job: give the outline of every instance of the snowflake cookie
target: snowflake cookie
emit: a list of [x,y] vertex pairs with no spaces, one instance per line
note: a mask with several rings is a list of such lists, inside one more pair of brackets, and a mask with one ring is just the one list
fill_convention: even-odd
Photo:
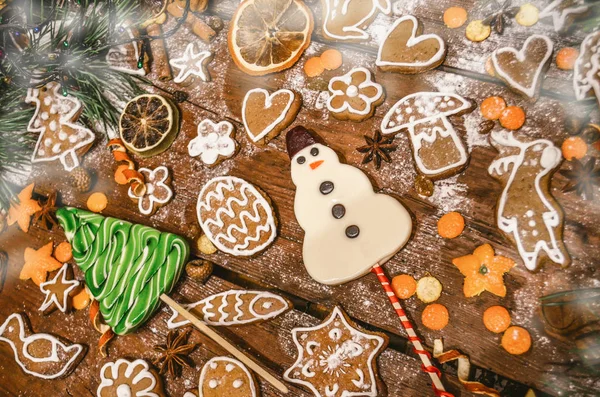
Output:
[[215,123],[209,119],[205,119],[199,124],[197,129],[198,133],[197,137],[191,140],[188,145],[188,152],[190,156],[195,157],[200,156],[201,161],[205,164],[212,167],[217,165],[224,160],[233,156],[236,152],[238,147],[234,137],[234,127],[229,121],[222,121]]
[[369,118],[374,114],[376,106],[380,105],[384,99],[384,92],[381,85],[373,81],[371,72],[365,68],[359,67],[351,70],[344,75],[332,78],[329,83],[329,90],[331,94],[327,103],[327,108],[334,117],[341,120],[362,121]]
[[298,350],[298,357],[294,365],[285,372],[284,377],[287,381],[302,385],[309,389],[318,397],[334,397],[359,396],[376,397],[378,393],[378,383],[382,383],[377,374],[376,358],[383,351],[387,344],[387,337],[381,334],[360,330],[347,316],[340,307],[336,307],[323,323],[315,327],[297,328],[292,330],[293,339]]

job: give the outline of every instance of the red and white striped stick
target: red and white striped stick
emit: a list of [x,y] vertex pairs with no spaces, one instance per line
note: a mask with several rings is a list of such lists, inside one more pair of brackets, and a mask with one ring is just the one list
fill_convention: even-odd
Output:
[[408,335],[408,339],[412,342],[414,352],[418,354],[422,362],[422,370],[430,375],[433,383],[433,388],[436,396],[445,397],[454,397],[453,394],[446,392],[441,380],[441,371],[431,363],[431,356],[429,352],[424,349],[419,338],[415,332],[412,325],[390,285],[390,282],[379,263],[372,267],[372,272],[375,273],[387,295],[401,322]]

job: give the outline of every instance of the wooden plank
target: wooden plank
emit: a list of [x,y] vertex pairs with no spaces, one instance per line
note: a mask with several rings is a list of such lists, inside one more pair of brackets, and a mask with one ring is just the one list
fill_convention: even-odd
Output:
[[[43,299],[40,290],[30,281],[23,281],[18,279],[25,247],[30,246],[37,248],[52,240],[58,242],[65,239],[61,232],[48,233],[33,227],[28,236],[14,228],[2,237],[2,245],[9,253],[9,270],[0,307],[0,317],[1,321],[14,312],[27,312],[34,331],[50,333],[69,338],[73,342],[81,343],[89,347],[88,353],[72,374],[62,379],[47,381],[23,374],[14,360],[13,353],[6,343],[0,343],[0,393],[7,395],[38,396],[42,393],[50,395],[95,396],[99,381],[100,368],[108,361],[123,357],[130,359],[143,358],[150,363],[158,355],[151,350],[153,346],[164,343],[167,332],[166,323],[172,312],[165,306],[144,326],[130,335],[117,337],[109,344],[109,358],[101,358],[96,347],[99,334],[94,331],[87,316],[87,310],[77,311],[71,314],[56,312],[46,317],[38,313],[37,309]],[[296,352],[291,335],[292,327],[316,325],[321,321],[295,309],[277,318],[264,323],[219,329],[226,337],[260,360],[270,371],[278,377],[295,362]],[[379,359],[380,372],[391,396],[419,396],[428,388],[427,377],[420,372],[418,360],[388,348]],[[190,336],[189,342],[199,344],[190,357],[195,364],[195,368],[184,368],[180,379],[174,379],[167,375],[163,376],[166,393],[172,396],[182,396],[185,391],[197,387],[199,372],[205,362],[216,355],[226,355],[226,351],[195,329]],[[213,276],[205,286],[185,277],[171,295],[179,300],[198,301],[208,295],[240,287]],[[280,393],[261,379],[260,385],[263,396],[284,396]],[[289,383],[290,391],[286,396],[295,397],[308,397],[312,394]],[[76,278],[82,279],[82,273],[75,267]]]

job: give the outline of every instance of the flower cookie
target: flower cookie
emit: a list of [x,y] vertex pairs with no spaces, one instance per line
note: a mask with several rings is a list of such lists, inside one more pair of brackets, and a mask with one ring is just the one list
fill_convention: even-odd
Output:
[[83,345],[62,343],[67,342],[52,335],[32,332],[26,317],[20,314],[16,313],[10,315],[0,327],[0,342],[6,342],[13,351],[16,362],[25,373],[46,380],[61,378],[70,374],[85,355],[87,349]]
[[233,125],[227,121],[222,121],[215,123],[209,119],[205,119],[198,125],[197,130],[198,134],[197,137],[191,140],[188,145],[188,152],[190,156],[195,157],[199,156],[202,162],[210,167],[214,167],[224,160],[233,156],[237,151],[238,147],[234,137],[235,135]]
[[491,143],[500,153],[488,168],[488,173],[501,182],[504,188],[497,204],[496,216],[499,229],[515,244],[527,269],[534,271],[544,261],[548,259],[564,267],[570,264],[570,259],[562,239],[564,223],[564,214],[558,203],[550,193],[550,183],[552,175],[559,167],[562,160],[561,151],[550,141],[544,139],[532,140],[522,137],[517,137],[508,132],[492,132]]
[[421,73],[434,68],[443,63],[446,54],[447,48],[443,39],[437,35],[433,34],[422,34],[423,28],[421,23],[412,15],[407,15],[396,20],[385,36],[379,48],[376,63],[383,71],[389,71],[407,74],[414,74]]
[[354,68],[344,75],[332,78],[329,83],[329,87],[330,95],[327,104],[327,108],[334,117],[341,120],[349,120],[359,122],[372,117],[375,111],[376,106],[380,105],[384,100],[384,94],[383,87],[379,84],[374,82],[371,73],[368,69],[361,68]]
[[302,99],[301,95],[293,91],[286,89],[281,89],[271,94],[267,90],[260,88],[255,88],[248,91],[244,98],[242,106],[242,118],[247,135],[251,142],[258,145],[264,145],[277,136],[294,121],[302,105]]
[[376,360],[379,355],[387,346],[388,340],[384,334],[364,331],[349,319],[338,305],[324,322],[314,327],[296,328],[292,330],[293,339],[298,350],[298,356],[296,361],[284,374],[284,379],[290,382],[304,386],[318,397],[325,396],[335,397],[354,396],[376,397],[384,388],[378,374]]
[[553,47],[553,43],[547,36],[541,35],[532,35],[525,42],[521,50],[517,50],[511,47],[505,47],[497,49],[493,52],[491,57],[495,75],[501,79],[514,91],[525,96],[530,99],[536,100],[543,80],[543,75],[549,66],[552,57]]
[[582,100],[589,96],[595,95],[600,107],[600,30],[586,36],[581,45],[580,54],[575,64],[573,79],[574,88],[577,100]]
[[341,1],[333,0],[322,0],[323,16],[323,28],[322,32],[324,37],[329,40],[342,41],[356,41],[367,40],[369,36],[365,29],[373,20],[379,12],[386,14],[390,14],[391,10],[391,4],[390,0],[370,0],[366,1],[354,0]]
[[215,357],[208,361],[202,369],[199,380],[199,397],[221,397],[225,396],[238,397],[255,397],[259,396],[259,389],[256,382],[250,372],[242,362],[228,357]]
[[144,194],[140,197],[135,195],[131,186],[128,192],[128,195],[131,200],[138,203],[138,209],[141,214],[149,216],[153,214],[161,207],[169,202],[173,196],[173,192],[170,186],[170,175],[168,169],[164,166],[159,166],[153,170],[146,168],[141,168],[138,170],[144,177],[144,182],[146,186]]
[[134,361],[130,361],[121,358],[114,362],[108,362],[100,369],[100,384],[97,390],[97,397],[118,397],[122,396],[139,397],[165,397],[160,377],[150,367],[146,361],[139,359]]
[[237,256],[250,256],[258,253],[270,245],[277,235],[275,215],[269,200],[261,191],[243,179],[231,176],[223,176],[214,178],[207,182],[198,195],[197,210],[198,221],[208,239],[221,251]]
[[406,131],[409,136],[417,171],[421,174],[431,179],[440,179],[448,177],[462,171],[466,167],[468,160],[468,154],[466,148],[449,119],[450,116],[461,115],[471,112],[474,108],[474,103],[454,93],[422,92],[408,95],[397,102],[387,113],[381,123],[381,130],[383,134],[391,134],[401,131]]

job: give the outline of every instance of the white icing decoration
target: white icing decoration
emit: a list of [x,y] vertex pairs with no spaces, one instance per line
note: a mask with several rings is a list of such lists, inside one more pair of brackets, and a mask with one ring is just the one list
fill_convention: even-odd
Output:
[[198,77],[204,81],[211,80],[206,69],[207,64],[212,60],[212,53],[208,51],[201,51],[196,54],[194,47],[194,43],[189,43],[186,48],[183,55],[179,58],[172,58],[169,62],[172,67],[179,70],[178,74],[174,77],[173,82],[178,84],[184,82],[188,77],[193,76]]
[[[296,95],[293,91],[286,89],[281,89],[271,94],[266,90],[261,88],[254,88],[247,92],[244,98],[242,106],[242,116],[244,127],[249,138],[254,142],[258,142],[270,133],[282,122],[286,119],[293,103]],[[265,108],[267,109],[271,107],[275,98],[281,95],[288,95],[288,100],[281,114],[270,124],[261,131],[255,132],[249,126],[247,118],[254,115],[248,115],[246,111],[247,103],[250,97],[257,93],[264,95],[265,99]]]
[[[29,88],[24,102],[35,104],[36,108],[33,116],[27,128],[28,132],[38,133],[39,137],[33,152],[31,163],[38,163],[59,160],[66,171],[70,171],[79,166],[79,160],[77,156],[77,152],[91,144],[95,139],[93,132],[81,125],[77,124],[73,121],[79,113],[82,105],[80,100],[71,95],[64,96],[59,92],[60,84],[54,82],[50,82],[45,86],[47,90],[52,91],[52,96],[45,96],[44,103],[48,98],[52,102],[63,102],[68,105],[63,106],[59,115],[59,121],[60,129],[67,128],[71,129],[74,134],[79,134],[82,138],[80,142],[73,146],[62,152],[53,152],[53,155],[47,156],[47,151],[40,149],[46,138],[46,134],[50,128],[46,124],[41,122],[40,112],[43,112],[40,98],[40,89],[34,88]],[[50,112],[56,114],[51,108]]]
[[[389,0],[372,0],[370,8],[364,7],[364,3],[359,1],[347,0],[328,0],[324,1],[325,9],[325,16],[323,22],[323,30],[327,37],[340,41],[349,40],[365,40],[369,38],[368,34],[364,29],[364,25],[373,18],[378,10],[385,14],[391,13],[391,4]],[[331,32],[328,26],[329,22],[341,18],[349,18],[348,24],[343,26],[342,30],[347,34],[344,35],[335,34]],[[356,6],[357,10],[351,9],[352,4]],[[363,12],[359,15],[357,12]]]
[[[491,134],[492,141],[499,145],[519,149],[519,154],[502,157],[492,162],[487,170],[490,175],[496,174],[500,176],[510,170],[510,174],[499,201],[497,211],[498,227],[507,234],[512,234],[525,265],[530,270],[535,270],[537,266],[539,251],[545,251],[549,258],[559,264],[565,264],[566,258],[561,250],[556,239],[554,229],[560,227],[560,215],[557,209],[553,207],[544,193],[540,184],[541,179],[559,165],[561,158],[561,151],[548,140],[541,139],[530,142],[522,142],[515,138],[512,133],[508,133],[496,131]],[[525,247],[521,238],[521,227],[517,218],[513,217],[509,218],[503,216],[505,206],[511,195],[510,190],[519,169],[522,165],[527,150],[536,145],[541,145],[545,147],[542,152],[542,159],[540,163],[544,168],[535,176],[534,186],[537,197],[531,199],[539,200],[545,208],[545,212],[539,218],[543,219],[544,224],[550,237],[550,242],[540,240],[536,242],[534,249],[530,251]],[[528,217],[535,215],[534,211],[530,209],[524,214]],[[517,196],[517,200],[522,199]]]
[[[61,268],[54,278],[45,282],[41,283],[39,287],[42,293],[45,294],[45,298],[39,310],[44,311],[54,304],[61,312],[66,313],[68,306],[68,299],[71,292],[81,284],[76,280],[67,280],[67,271],[69,266],[66,262]],[[64,291],[64,293],[60,300],[57,296],[47,289],[48,286],[59,283],[59,280],[61,284],[69,285]]]
[[215,123],[209,119],[205,119],[198,125],[197,129],[198,135],[188,143],[188,154],[193,157],[200,156],[201,161],[205,164],[210,165],[215,164],[220,157],[230,158],[236,152],[236,142],[232,135],[234,126],[228,121],[222,121]]
[[539,19],[552,18],[554,30],[558,32],[564,29],[566,26],[567,19],[578,14],[582,14],[589,10],[589,7],[585,5],[578,5],[574,7],[567,7],[562,9],[558,8],[567,0],[555,0],[545,7],[539,14]]
[[[68,372],[73,364],[78,361],[80,355],[84,353],[84,349],[82,345],[78,344],[73,344],[68,346],[60,341],[55,337],[51,335],[42,333],[33,333],[29,336],[25,338],[25,326],[22,314],[14,313],[8,317],[0,328],[0,340],[9,344],[13,351],[16,362],[25,373],[43,379],[54,379],[59,378]],[[70,357],[57,372],[50,374],[44,374],[28,369],[22,359],[26,359],[35,363],[55,363],[59,362],[59,351]],[[28,345],[40,340],[48,342],[51,346],[50,355],[46,357],[34,357],[30,355]],[[14,342],[5,335],[5,332],[13,333],[15,329],[14,325],[9,325],[15,320],[17,324],[19,335],[19,340],[23,343],[22,350],[18,351]]]
[[[369,272],[375,264],[383,264],[405,245],[411,235],[412,223],[410,215],[401,203],[391,196],[375,193],[368,177],[359,169],[346,164],[341,164],[335,151],[321,144],[313,144],[299,151],[291,160],[291,175],[296,188],[294,210],[297,221],[305,232],[303,247],[303,262],[310,276],[321,283],[333,285],[340,284],[360,277]],[[332,206],[339,203],[345,206],[347,212],[341,220],[332,217]],[[321,194],[319,188],[323,181],[331,181],[334,185],[334,190],[328,195]],[[351,239],[346,236],[345,231],[351,224],[359,227],[360,233],[358,237]],[[298,164],[297,159],[301,155],[308,160],[303,164]],[[316,157],[310,153],[314,147],[320,151]],[[315,169],[311,168],[319,161],[323,161]]]
[[[377,66],[390,66],[419,68],[426,68],[439,62],[444,56],[446,52],[446,45],[443,39],[439,36],[435,34],[423,34],[417,37],[416,36],[419,24],[417,19],[411,15],[407,15],[397,19],[385,35],[379,47],[376,63]],[[382,59],[383,48],[388,38],[401,23],[408,20],[412,21],[413,26],[411,35],[406,44],[408,48],[412,47],[423,41],[430,39],[436,40],[439,44],[439,50],[428,61],[422,62],[413,62],[409,63],[405,62],[398,62],[386,61]]]
[[[217,389],[221,384],[227,385],[231,384],[236,389],[240,388],[245,382],[248,383],[251,394],[247,397],[257,397],[257,390],[251,374],[244,364],[238,360],[227,357],[214,357],[206,363],[202,369],[199,380],[199,397],[204,397],[203,386],[206,385],[212,389]],[[218,380],[212,379],[207,379],[209,368],[215,370],[220,365],[226,365],[226,369],[230,365],[238,369],[237,374],[231,374],[232,370]],[[240,370],[244,376],[244,378],[239,378],[240,374]]]
[[[239,325],[271,319],[279,315],[289,309],[289,304],[285,299],[278,295],[264,291],[254,291],[230,290],[213,295],[194,303],[188,305],[184,305],[187,310],[191,310],[200,305],[204,305],[203,311],[204,317],[199,319],[212,326],[220,326]],[[281,303],[282,309],[263,314],[257,313],[254,308],[257,303],[262,299],[278,300]],[[179,315],[175,310],[167,323],[169,329],[174,329],[189,324],[189,320],[176,321]],[[248,306],[249,308],[249,313],[243,312],[241,308],[243,301],[241,298],[250,295],[254,295]],[[217,319],[212,319],[213,315],[207,311],[214,309],[212,302],[219,302],[218,312],[222,313],[222,317]],[[228,303],[228,299],[231,295],[235,296],[235,304],[233,310],[228,316],[225,312],[227,308],[232,309]],[[246,317],[243,321],[241,317]],[[230,318],[233,313],[233,318]]]
[[[200,225],[208,238],[221,251],[238,256],[250,256],[263,250],[275,239],[277,233],[273,211],[269,203],[255,187],[243,179],[231,176],[223,176],[214,178],[207,182],[200,192],[197,204],[197,214]],[[223,207],[218,208],[215,215],[216,219],[206,218],[204,213],[212,210],[213,200],[221,202],[224,198],[225,191],[231,191],[237,188],[243,197],[243,201],[231,196]],[[226,233],[220,232],[214,235],[209,226],[214,225],[221,230],[226,226],[222,216],[235,218],[241,221],[241,227],[233,224],[227,227]],[[237,238],[232,235],[234,231],[245,236],[243,242],[237,242],[233,249],[226,247],[222,241],[235,243]],[[246,220],[261,223],[253,236],[247,235],[248,231]],[[267,235],[266,241],[252,249],[247,248],[251,242],[257,241],[266,233]],[[232,207],[233,203],[236,203],[236,208],[245,208],[237,214]],[[251,199],[253,199],[252,213],[248,210],[247,206]],[[261,212],[266,214],[266,219],[261,219]]]
[[[403,129],[407,129],[413,150],[413,157],[420,172],[426,175],[437,175],[466,164],[468,160],[468,155],[464,145],[447,117],[454,114],[462,112],[469,109],[470,105],[468,101],[458,95],[450,93],[423,92],[408,95],[401,99],[390,109],[381,122],[381,130],[383,134],[390,134],[395,133]],[[451,137],[459,154],[459,158],[456,162],[448,164],[436,169],[427,168],[419,154],[423,141],[432,142],[439,138],[446,138]],[[444,128],[435,127],[417,134],[415,129],[417,125],[436,121],[438,118],[442,121]],[[412,115],[407,119],[406,115],[396,112],[403,107],[410,107]],[[450,109],[446,107],[442,111],[442,105],[450,101],[456,101],[455,107]],[[423,111],[413,108],[420,99],[424,105]],[[432,100],[443,97],[443,101],[437,102]],[[390,125],[393,119],[395,121],[394,125]]]
[[[349,113],[362,116],[371,114],[374,104],[381,100],[383,93],[383,89],[381,85],[373,81],[371,72],[367,68],[360,67],[354,68],[344,75],[331,78],[328,88],[331,93],[327,102],[327,108],[330,112],[337,113],[349,112]],[[341,107],[335,108],[332,104],[334,99],[341,96],[344,97],[353,97],[357,96],[366,103],[364,110],[354,109],[349,101],[343,101]],[[351,85],[354,73],[364,73],[366,77],[364,81],[357,86]],[[373,87],[377,90],[375,96],[369,97],[362,93],[363,88]],[[348,86],[346,90],[333,89],[333,87],[336,82],[341,82]],[[351,90],[353,87],[355,91]]]
[[[138,209],[141,214],[145,215],[149,215],[153,213],[156,205],[163,205],[169,202],[173,196],[173,191],[166,183],[169,177],[169,170],[164,166],[159,166],[153,170],[146,168],[141,168],[138,170],[144,177],[146,185],[146,189],[145,194],[141,197],[136,196],[131,186],[128,192],[128,196],[133,200],[138,201]],[[163,189],[166,193],[165,197],[163,198],[156,197],[154,194],[157,188]]]
[[232,364],[227,364],[225,369],[226,369],[227,372],[230,372],[236,367]]
[[[600,30],[586,36],[581,45],[580,54],[575,64],[573,78],[574,89],[577,100],[583,100],[594,91],[598,102],[600,105]],[[590,62],[585,62],[589,56]]]
[[117,397],[132,397],[132,393],[130,385],[122,384],[118,386],[117,391]]
[[[340,385],[336,382],[338,370],[342,374],[352,369],[346,361],[347,358],[365,354],[365,350],[361,348],[358,354],[359,341],[373,341],[373,347],[364,361],[367,370],[366,374],[355,367],[357,374],[363,374],[359,385],[354,384],[361,389],[360,394],[353,390],[341,390],[340,396],[354,396],[377,397],[377,391],[375,373],[373,366],[374,359],[384,342],[383,338],[377,335],[370,335],[352,327],[346,320],[339,307],[335,307],[329,318],[324,322],[314,327],[296,328],[292,329],[292,336],[298,351],[297,361],[284,373],[284,379],[290,382],[302,385],[311,390],[316,397],[334,396],[340,392]],[[352,334],[352,339],[337,342],[332,340],[329,346],[333,346],[335,350],[330,350],[324,346],[321,351],[321,356],[319,360],[308,359],[304,365],[305,347],[299,340],[298,336],[307,333],[316,332],[337,321]],[[325,395],[322,395],[314,385],[306,380],[298,378],[299,374],[294,371],[298,367],[303,367],[301,374],[308,378],[315,377],[306,374],[313,374],[317,371],[330,375],[331,385],[325,385]],[[371,381],[368,385],[364,382],[366,376]],[[349,356],[348,352],[353,352],[354,356]]]
[[[541,35],[532,35],[524,42],[522,49],[518,51],[511,47],[505,47],[495,50],[492,54],[492,62],[496,74],[506,81],[512,87],[531,98],[535,97],[539,79],[541,78],[541,74],[547,62],[552,55],[553,49],[553,43],[547,36]],[[526,50],[529,44],[533,40],[543,40],[546,44],[546,53],[542,61],[538,64],[533,78],[529,86],[525,86],[515,81],[512,75],[508,74],[499,63],[497,56],[502,53],[510,53],[514,54],[519,62],[523,62],[526,58]]]
[[[146,379],[151,380],[145,390],[141,390],[134,395],[130,394],[134,397],[160,397],[160,395],[154,392],[157,382],[156,376],[151,372],[148,363],[142,359],[138,359],[134,361],[130,361],[121,358],[114,362],[108,362],[100,369],[101,382],[97,390],[97,396],[103,396],[102,392],[104,388],[112,387],[122,371],[126,379],[124,385],[136,385]],[[125,365],[125,372],[120,368]],[[125,390],[119,386],[117,390]],[[135,370],[138,374],[133,376]],[[117,396],[121,396],[117,391]]]

